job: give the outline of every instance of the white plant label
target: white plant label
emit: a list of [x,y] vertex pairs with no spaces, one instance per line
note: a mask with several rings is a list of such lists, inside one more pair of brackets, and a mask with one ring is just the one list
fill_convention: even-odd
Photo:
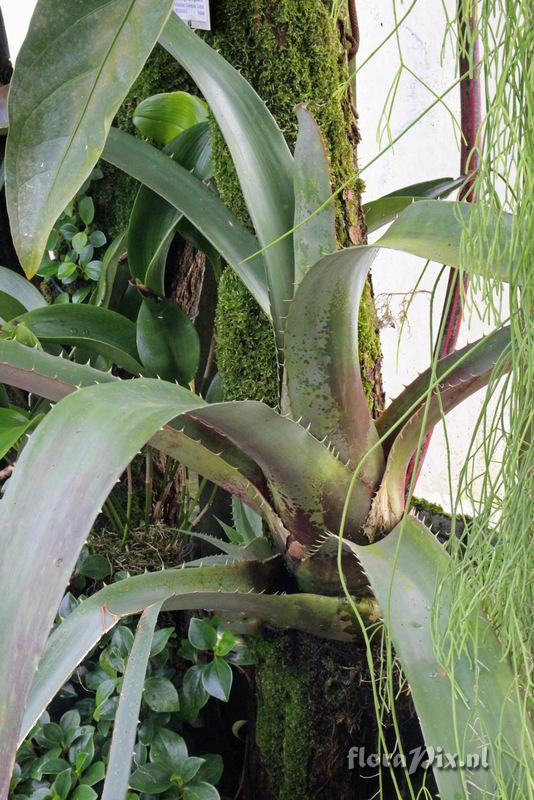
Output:
[[211,28],[209,0],[176,0],[174,4],[174,10],[178,17],[185,21],[194,28],[206,30],[210,30]]

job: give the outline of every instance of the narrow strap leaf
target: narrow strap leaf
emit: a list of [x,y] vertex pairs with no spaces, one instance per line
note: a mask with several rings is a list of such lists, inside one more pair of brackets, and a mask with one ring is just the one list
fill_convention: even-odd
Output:
[[412,203],[424,199],[432,199],[445,198],[455,189],[460,187],[465,179],[461,177],[456,179],[450,178],[441,178],[423,182],[404,187],[377,199],[364,204],[363,208],[368,231],[371,233],[395,219],[402,210]]
[[102,796],[102,800],[124,800],[127,794],[131,767],[132,755],[134,749],[145,676],[155,628],[162,603],[161,601],[146,608],[140,617],[131,651],[129,655],[114,723],[110,750]]

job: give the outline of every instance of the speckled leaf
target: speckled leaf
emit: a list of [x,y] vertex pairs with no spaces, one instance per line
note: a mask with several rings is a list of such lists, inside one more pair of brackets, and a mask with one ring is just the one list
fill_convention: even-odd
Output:
[[122,800],[126,797],[129,781],[132,757],[134,749],[145,676],[155,628],[162,603],[161,601],[146,608],[140,617],[131,651],[128,658],[117,710],[113,726],[113,732],[104,786],[102,792],[102,800]]
[[[289,543],[294,540],[305,546],[315,546],[326,530],[337,530],[351,475],[350,471],[324,446],[301,426],[261,403],[248,401],[237,403],[224,403],[212,405],[188,415],[225,435],[262,469],[272,494],[275,507],[285,526],[291,533]],[[361,528],[370,507],[371,488],[358,481],[353,491],[349,512],[348,535],[358,540]]]
[[[165,266],[169,248],[177,226],[183,215],[176,207],[152,190],[143,185],[138,193],[129,219],[128,238],[129,265],[132,276],[161,295],[165,295]],[[208,122],[194,126],[175,138],[163,151],[202,182],[211,172],[211,157],[210,130]]]
[[[454,658],[453,671],[444,669],[435,655],[434,630],[446,631],[452,603],[451,590],[448,576],[449,557],[433,535],[416,519],[408,517],[388,536],[377,543],[364,547],[350,544],[365,570],[382,611],[397,656],[408,681],[422,729],[426,747],[438,752],[452,754],[465,761],[467,756],[482,756],[482,747],[487,747],[489,768],[468,766],[464,769],[433,768],[441,798],[448,800],[468,797],[472,800],[483,800],[490,797],[526,797],[528,774],[524,759],[522,731],[527,718],[520,706],[523,702],[517,695],[513,673],[500,645],[484,614],[475,605],[469,624],[467,650]],[[506,786],[496,784],[495,769],[502,772]],[[433,614],[437,604],[437,624]]]
[[293,295],[294,261],[292,236],[286,237],[275,245],[266,247],[293,228],[294,212],[293,177],[293,160],[283,136],[268,109],[247,81],[219,54],[208,45],[174,14],[170,16],[160,40],[191,76],[204,96],[229,148],[238,175],[245,200],[261,246],[267,248],[264,253],[274,326],[279,348],[283,342],[282,334],[289,301]]
[[363,208],[369,234],[395,219],[402,210],[412,203],[424,199],[434,199],[445,198],[455,189],[460,187],[465,179],[461,177],[456,179],[450,178],[442,178],[423,182],[404,187],[375,200],[365,203]]
[[510,369],[511,363],[506,353],[510,343],[510,328],[506,327],[471,344],[438,362],[436,372],[439,382],[427,405],[428,391],[433,382],[432,370],[428,370],[412,383],[391,405],[376,424],[381,435],[391,429],[415,403],[415,407],[408,417],[386,440],[386,446],[389,450],[383,479],[374,501],[368,525],[389,531],[402,517],[405,504],[405,478],[408,465],[413,454],[424,441],[426,435],[443,417],[460,403],[487,384],[497,364],[500,373],[504,374]]
[[144,372],[137,351],[134,324],[123,316],[104,308],[87,305],[62,304],[42,307],[18,316],[14,322],[23,322],[41,342],[77,345],[93,353],[100,354],[131,373],[138,375]]
[[[358,351],[358,315],[361,296],[369,268],[377,252],[375,248],[362,247],[347,249],[325,257],[308,271],[291,305],[286,332],[286,367],[288,394],[293,417],[300,420],[303,426],[309,425],[314,436],[331,444],[343,462],[349,462],[353,470],[367,451],[378,439],[362,384]],[[361,476],[372,491],[382,473],[383,465],[382,451],[379,445],[364,462]]]
[[260,248],[257,239],[247,231],[234,214],[227,209],[217,196],[186,170],[163,153],[146,143],[116,129],[111,129],[102,157],[132,176],[159,195],[184,214],[228,262],[254,296],[265,313],[270,314],[263,258],[259,256],[249,259]]
[[323,256],[336,251],[335,208],[333,198],[320,213],[313,213],[332,197],[328,156],[321,131],[315,120],[303,104],[296,108],[299,128],[295,149],[294,191],[295,195],[294,241],[295,261],[295,289],[299,285],[310,266],[320,260]]
[[52,227],[79,187],[86,180],[100,155],[110,126],[115,114],[157,40],[173,5],[173,0],[83,0],[39,0],[32,18],[29,31],[18,56],[11,86],[9,105],[10,127],[6,152],[7,200],[14,243],[26,273],[30,277],[37,272]]
[[[150,442],[153,447],[178,460],[239,497],[261,513],[275,532],[281,524],[265,499],[267,490],[264,476],[259,467],[238,448],[208,424],[182,415],[156,433]],[[0,341],[0,381],[57,402],[74,391],[76,387],[91,386],[100,383],[118,383],[118,379],[106,372],[102,372],[22,345],[15,341]]]

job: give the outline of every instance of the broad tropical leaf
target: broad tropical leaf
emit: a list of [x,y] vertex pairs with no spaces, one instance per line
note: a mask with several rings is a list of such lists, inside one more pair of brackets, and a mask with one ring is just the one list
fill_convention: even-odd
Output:
[[[451,591],[447,581],[449,557],[433,535],[415,518],[407,517],[385,539],[365,547],[350,544],[365,570],[389,631],[395,651],[408,681],[427,747],[443,753],[456,754],[459,760],[481,756],[483,746],[488,748],[489,769],[473,769],[468,761],[465,769],[433,769],[441,798],[465,798],[480,800],[491,797],[508,797],[523,796],[517,787],[525,789],[529,767],[523,762],[522,733],[526,721],[521,708],[523,701],[518,695],[513,673],[494,632],[482,611],[473,611],[467,641],[462,652],[453,657],[453,668],[445,670],[436,656],[434,631],[446,632],[452,602]],[[496,773],[505,781],[497,783]],[[459,643],[450,643],[449,647],[460,647]]]
[[[165,267],[168,251],[178,224],[183,217],[176,207],[144,185],[138,192],[130,217],[128,233],[129,266],[133,277],[160,294],[165,296]],[[210,131],[208,123],[202,123],[185,131],[175,139],[164,149],[165,153],[200,180],[209,177],[211,172],[211,160]]]
[[18,56],[11,86],[9,106],[9,131],[6,154],[7,200],[14,243],[28,278],[37,273],[52,226],[82,183],[86,180],[99,157],[115,114],[158,38],[173,5],[172,0],[94,0],[89,3],[78,0],[67,3],[62,0],[39,0],[26,38]]
[[485,243],[486,255],[478,264],[461,264],[461,243],[462,237],[473,215],[479,213],[476,205],[465,202],[454,202],[435,200],[424,200],[411,204],[403,211],[374,245],[408,252],[426,259],[456,267],[462,266],[468,273],[480,273],[482,269],[493,272],[497,279],[506,281],[514,267],[510,260],[513,215],[503,212],[498,216],[492,213],[487,221],[488,231],[488,238]]
[[263,260],[261,256],[252,257],[259,249],[258,241],[221,202],[218,197],[185,169],[160,151],[143,142],[116,129],[111,129],[102,157],[132,176],[161,196],[181,212],[216,248],[240,277],[265,312],[270,315]]
[[242,191],[261,246],[267,248],[264,253],[275,333],[280,348],[283,340],[282,334],[289,301],[293,295],[294,261],[292,236],[286,237],[272,246],[266,247],[292,229],[294,222],[293,161],[282,133],[265,105],[247,81],[220,55],[206,44],[173,14],[166,24],[160,41],[187,71],[200,89],[228,145],[240,182]]
[[135,327],[132,322],[121,315],[107,309],[88,305],[59,304],[35,309],[19,316],[10,322],[12,326],[21,322],[25,324],[41,342],[65,344],[80,346],[89,351],[103,356],[136,376],[144,372],[137,352]]
[[[336,251],[335,206],[332,198],[328,157],[322,133],[315,120],[304,105],[298,105],[297,110],[299,128],[294,157],[295,163],[294,179],[295,211],[294,223],[295,285],[296,289],[309,268],[324,256]],[[328,204],[320,212],[314,213],[326,203]]]
[[194,325],[186,314],[174,303],[164,298],[143,297],[136,325],[137,348],[142,363],[150,375],[159,377],[168,381],[177,381],[183,385],[189,384],[196,374],[200,357],[200,341]]
[[[269,596],[261,593],[275,588],[283,578],[284,568],[278,558],[265,562],[246,562],[216,566],[196,567],[184,565],[180,568],[149,573],[129,578],[106,587],[82,602],[51,634],[34,680],[19,736],[21,740],[76,667],[107,631],[113,628],[123,617],[138,613],[152,604],[163,602],[163,610],[202,609],[244,613],[246,617],[258,618],[271,625],[306,630],[322,637],[348,641],[356,636],[357,626],[345,603],[338,598],[299,594]],[[364,597],[358,603],[358,609],[365,620],[376,621],[379,613],[373,598]]]
[[[31,437],[19,458],[3,499],[0,539],[3,554],[0,583],[3,593],[0,633],[4,654],[0,664],[0,717],[5,721],[0,731],[0,797],[5,789],[11,771],[22,713],[33,677],[57,608],[91,526],[114,483],[142,445],[164,425],[179,414],[201,405],[202,401],[188,391],[172,384],[140,378],[125,385],[121,382],[87,388],[67,397],[49,412]],[[39,596],[39,603],[28,604],[29,595]],[[83,453],[83,471],[79,468]]]
[[367,524],[370,536],[375,531],[389,531],[403,516],[405,501],[405,476],[410,459],[429,431],[439,422],[443,415],[455,408],[461,402],[487,384],[496,367],[502,375],[510,369],[511,361],[507,357],[510,340],[510,328],[506,327],[485,337],[438,362],[436,373],[438,381],[436,388],[428,393],[434,383],[431,369],[426,371],[394,401],[378,424],[380,432],[389,421],[394,424],[400,420],[408,410],[412,411],[397,430],[393,431],[386,443],[389,450],[383,480],[375,498]]
[[132,648],[129,654],[118,706],[113,725],[113,731],[105,781],[102,793],[102,800],[121,800],[127,796],[132,757],[134,749],[145,676],[155,628],[162,603],[160,602],[149,606],[144,610],[139,620]]
[[206,103],[198,97],[182,91],[157,94],[149,97],[141,101],[133,112],[132,121],[144,137],[152,139],[163,146],[168,144],[185,130],[208,120],[208,109]]
[[[371,446],[376,445],[378,438],[369,410],[362,383],[358,350],[358,315],[361,296],[370,266],[377,252],[375,248],[362,247],[346,249],[325,257],[308,271],[293,300],[288,318],[285,342],[287,384],[291,413],[305,427],[309,425],[314,436],[332,446],[344,463],[349,462],[354,470]],[[362,469],[362,478],[373,490],[383,470],[382,448],[378,445],[366,459]]]
[[11,270],[4,267],[0,267],[0,317],[5,321],[9,320],[18,313],[21,313],[20,309],[13,314],[9,314],[10,309],[13,307],[10,301],[15,300],[17,304],[21,307],[23,313],[46,305],[46,301],[36,287],[25,278]]
[[[327,530],[337,530],[351,475],[350,470],[302,426],[281,415],[262,403],[246,401],[211,405],[187,415],[192,419],[204,423],[215,431],[225,435],[260,467],[267,480],[277,512],[290,534],[285,547],[293,543],[295,560],[301,559],[305,554],[303,547],[315,546]],[[348,526],[349,535],[357,540],[369,509],[372,490],[369,484],[358,481],[352,494]]]
[[461,177],[456,179],[450,178],[442,178],[411,185],[395,191],[363,205],[368,232],[371,233],[395,219],[402,210],[412,203],[424,199],[438,199],[447,197],[451,192],[462,185],[465,178]]

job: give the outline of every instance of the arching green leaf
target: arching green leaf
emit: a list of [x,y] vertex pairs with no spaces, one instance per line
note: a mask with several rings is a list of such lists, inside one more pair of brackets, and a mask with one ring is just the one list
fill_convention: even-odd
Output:
[[389,222],[393,221],[403,209],[412,203],[424,199],[432,199],[445,198],[455,189],[460,187],[465,179],[461,177],[456,179],[450,178],[441,178],[423,182],[404,187],[377,199],[364,204],[363,208],[369,234],[373,232]]
[[[259,594],[274,589],[283,575],[283,567],[276,558],[266,562],[245,562],[223,566],[192,567],[185,565],[180,568],[139,575],[107,586],[81,603],[50,636],[32,686],[20,733],[21,740],[76,667],[107,631],[113,628],[123,617],[138,613],[148,606],[164,601],[163,610],[210,610],[242,612],[248,617],[262,620],[274,626],[291,627],[335,640],[348,641],[357,636],[357,627],[345,604],[337,598],[303,594],[277,595]],[[377,606],[371,598],[362,598],[357,605],[363,618],[372,621],[377,619]]]
[[0,458],[3,458],[8,451],[13,447],[20,438],[36,421],[28,417],[29,416],[18,409],[0,407]]
[[94,0],[89,3],[58,0],[39,0],[26,38],[18,56],[11,86],[9,106],[10,125],[6,154],[7,200],[14,243],[28,278],[37,273],[51,228],[77,190],[88,177],[101,153],[113,117],[157,40],[173,5],[172,0]]
[[[394,531],[380,541],[365,547],[349,544],[365,570],[384,617],[397,656],[408,681],[427,747],[455,757],[468,765],[462,769],[439,768],[439,759],[432,765],[441,798],[469,798],[473,800],[484,800],[489,797],[526,797],[529,765],[525,764],[522,735],[526,719],[521,707],[524,701],[518,696],[513,673],[495,634],[481,610],[473,609],[465,644],[451,643],[457,654],[452,657],[452,669],[445,669],[436,656],[434,631],[446,631],[453,599],[448,579],[449,557],[433,535],[416,519],[408,516]],[[479,762],[486,747],[488,768]],[[497,783],[496,775],[503,776],[504,782]]]
[[9,315],[9,309],[13,306],[9,304],[9,298],[16,301],[24,311],[29,311],[46,305],[46,301],[36,287],[27,279],[11,270],[4,267],[0,267],[0,292],[3,298],[0,304],[0,316],[6,321],[10,319],[21,311],[15,311],[15,314]]
[[148,97],[141,101],[133,112],[132,121],[144,137],[152,139],[161,145],[166,145],[184,131],[193,126],[208,120],[208,109],[206,103],[199,98],[184,91],[178,91],[158,94]]
[[[309,268],[324,256],[336,251],[335,208],[333,198],[321,212],[314,213],[332,196],[328,156],[321,131],[315,120],[304,105],[298,105],[297,110],[299,129],[295,150],[294,190],[295,196],[294,240],[295,262],[295,287],[296,289]],[[299,224],[308,219],[304,224]]]
[[[293,160],[280,130],[266,106],[246,80],[219,54],[205,43],[176,16],[171,15],[159,40],[192,77],[204,96],[229,148],[240,182],[244,197],[261,246],[265,247],[293,228],[294,221]],[[289,301],[293,295],[294,269],[293,241],[290,236],[265,250],[264,257],[271,300],[272,314],[278,345],[282,346],[284,324]]]
[[264,263],[261,255],[248,260],[259,248],[257,240],[222,203],[218,197],[185,169],[164,154],[148,144],[117,130],[111,129],[102,157],[129,174],[154,191],[183,213],[220,253],[239,276],[265,312],[269,314],[269,304],[264,269]]

